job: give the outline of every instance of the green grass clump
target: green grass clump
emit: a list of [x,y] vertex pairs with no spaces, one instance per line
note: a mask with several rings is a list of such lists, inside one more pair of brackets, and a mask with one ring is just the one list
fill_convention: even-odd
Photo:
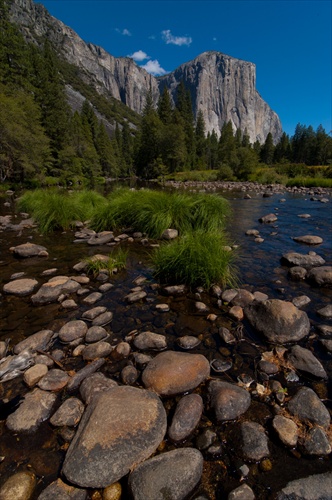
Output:
[[37,189],[33,191],[27,191],[18,201],[18,210],[28,212],[35,219],[39,226],[40,231],[44,234],[58,229],[63,230],[67,230],[78,220],[83,221],[91,217],[97,209],[107,202],[102,196],[97,193],[86,191],[69,193],[55,189]]
[[117,269],[118,271],[125,268],[128,254],[128,252],[120,249],[115,252],[111,254],[104,258],[95,258],[99,256],[90,257],[83,260],[86,265],[85,271],[89,274],[98,275],[101,271],[106,270],[109,274],[113,274],[114,270]]
[[315,187],[332,188],[332,179],[320,177],[295,177],[287,180],[286,186],[289,187],[297,186],[300,187]]
[[229,206],[227,201],[220,196],[207,194],[195,195],[177,192],[171,193],[161,191],[145,190],[134,191],[127,189],[120,189],[113,192],[107,204],[95,214],[91,221],[91,226],[95,231],[115,230],[131,226],[134,230],[146,233],[152,238],[159,238],[165,229],[171,228],[177,229],[181,235],[194,229],[214,230],[224,228],[225,218],[229,213]]
[[208,288],[213,284],[221,284],[224,286],[235,286],[236,282],[236,273],[233,267],[234,254],[225,248],[226,243],[224,235],[216,231],[206,232],[201,230],[186,234],[182,237],[170,243],[165,243],[153,252],[152,260],[155,271],[155,277],[163,283],[174,284],[186,284],[192,287],[201,286]]

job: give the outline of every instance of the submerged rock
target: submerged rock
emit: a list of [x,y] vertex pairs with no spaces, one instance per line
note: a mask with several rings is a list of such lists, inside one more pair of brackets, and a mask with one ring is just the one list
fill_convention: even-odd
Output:
[[288,360],[296,369],[306,373],[308,373],[316,377],[325,379],[327,378],[327,374],[325,370],[319,360],[313,355],[311,351],[302,347],[298,345],[294,345],[289,351],[287,355]]
[[323,241],[323,239],[321,237],[312,235],[303,235],[305,236],[293,237],[293,240],[297,242],[302,243],[309,245],[317,245],[322,243]]
[[7,419],[6,424],[9,429],[15,432],[30,433],[34,432],[42,422],[46,420],[50,415],[57,396],[53,393],[36,388],[25,396],[23,401],[15,412],[10,415]]
[[303,499],[304,500],[327,500],[331,498],[332,484],[332,472],[328,472],[326,473],[313,475],[289,482],[277,495],[277,500]]
[[73,280],[67,277],[63,276],[59,276],[50,279],[47,283],[43,284],[37,292],[36,294],[32,295],[31,300],[34,305],[41,305],[49,303],[56,302],[61,294],[68,294],[76,292],[81,286],[80,284]]
[[10,294],[18,296],[23,296],[30,295],[35,289],[38,285],[38,281],[34,279],[30,279],[26,278],[27,279],[19,279],[12,281],[8,283],[3,286],[3,292],[7,294]]
[[310,269],[314,267],[322,266],[325,264],[325,260],[320,256],[316,254],[314,255],[310,254],[303,254],[295,252],[288,252],[282,255],[282,262],[290,266],[298,266],[302,267],[306,269]]
[[129,488],[135,500],[141,500],[165,498],[181,500],[187,497],[195,487],[200,480],[203,470],[203,456],[199,451],[193,448],[180,448],[154,457],[137,466],[133,472],[129,475]]
[[182,441],[188,437],[194,430],[198,424],[202,415],[203,409],[203,401],[200,395],[196,394],[189,394],[180,399],[179,403],[177,405],[172,421],[171,425],[168,431],[169,438],[173,441],[177,442]]
[[33,352],[38,350],[43,351],[47,351],[51,345],[53,341],[57,335],[51,330],[41,330],[36,332],[17,344],[14,348],[14,353],[19,354],[26,350]]
[[103,488],[125,476],[134,466],[150,457],[157,448],[165,435],[167,423],[165,410],[158,396],[148,391],[127,386],[122,386],[100,394],[91,401],[84,414],[76,434],[67,452],[62,471],[66,478],[71,482],[83,487]]
[[241,431],[243,443],[243,448],[242,450],[245,457],[251,460],[258,461],[265,457],[269,456],[268,441],[264,428],[259,424],[255,422],[248,421],[241,424]]
[[235,384],[216,380],[212,380],[209,385],[209,391],[211,402],[211,407],[214,409],[217,420],[220,421],[234,420],[247,411],[251,403],[251,397],[249,392]]
[[311,283],[318,286],[332,286],[332,266],[321,266],[323,267],[316,268],[316,267],[310,270],[307,276],[307,280]]

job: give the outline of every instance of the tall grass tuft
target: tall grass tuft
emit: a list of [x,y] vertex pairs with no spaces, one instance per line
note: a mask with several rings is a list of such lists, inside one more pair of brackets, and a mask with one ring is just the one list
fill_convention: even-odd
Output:
[[188,284],[190,287],[201,286],[208,288],[213,284],[221,284],[224,286],[235,286],[237,281],[235,268],[233,266],[234,254],[225,248],[226,244],[224,235],[217,231],[205,232],[201,230],[188,233],[182,237],[170,243],[166,243],[156,249],[152,256],[152,260],[155,271],[155,276],[161,283],[178,284]]
[[93,257],[86,258],[84,261],[86,265],[85,271],[89,274],[96,275],[103,270],[106,270],[109,274],[113,274],[115,269],[120,270],[125,268],[128,254],[128,252],[121,249],[119,249],[110,255],[109,253],[108,259],[100,259]]

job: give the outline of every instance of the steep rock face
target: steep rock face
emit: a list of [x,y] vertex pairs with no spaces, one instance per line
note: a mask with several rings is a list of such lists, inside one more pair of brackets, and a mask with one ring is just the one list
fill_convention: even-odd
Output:
[[231,121],[234,130],[239,128],[243,131],[247,130],[251,142],[259,141],[263,142],[270,131],[275,141],[282,135],[282,127],[278,117],[263,100],[256,89],[256,69],[255,64],[230,57],[218,52],[213,51],[203,53],[193,60],[182,65],[171,73],[159,79],[161,90],[165,85],[170,89],[173,99],[175,99],[178,83],[183,80],[186,87],[190,89],[195,115],[200,110],[202,110],[206,125],[206,130],[212,132],[213,128],[217,134],[225,122]]
[[271,132],[275,143],[282,135],[282,128],[278,117],[256,91],[256,73],[255,64],[230,57],[215,51],[203,53],[193,60],[182,65],[171,73],[163,77],[155,78],[140,67],[130,58],[115,58],[101,47],[85,42],[70,28],[49,14],[41,4],[34,4],[32,0],[9,0],[11,20],[18,24],[28,41],[38,41],[38,37],[45,36],[54,44],[60,56],[80,68],[82,80],[93,85],[99,93],[113,96],[135,111],[141,113],[145,104],[146,92],[151,88],[155,103],[166,85],[169,89],[175,102],[177,87],[182,80],[190,89],[195,116],[202,109],[206,125],[206,132],[214,130],[219,136],[222,125],[230,119],[234,129],[240,128],[244,133],[246,129],[251,141],[264,142],[268,133]]

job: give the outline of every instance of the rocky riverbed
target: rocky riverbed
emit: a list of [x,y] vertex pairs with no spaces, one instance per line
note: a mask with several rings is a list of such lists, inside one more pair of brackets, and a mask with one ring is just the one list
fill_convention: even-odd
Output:
[[[149,250],[160,243],[135,232],[93,234],[80,222],[75,230],[42,238],[28,214],[16,214],[14,193],[3,199],[0,218],[1,272],[0,405],[0,499],[121,499],[225,499],[249,499],[332,498],[331,445],[332,304],[331,193],[325,190],[284,190],[278,186],[189,184],[187,188],[200,191],[226,189],[233,207],[231,251],[237,252],[240,277],[238,288],[224,290],[216,285],[209,290],[162,285],[153,280],[148,258]],[[88,276],[83,258],[88,256],[101,259],[119,245],[130,250],[125,271]]]

